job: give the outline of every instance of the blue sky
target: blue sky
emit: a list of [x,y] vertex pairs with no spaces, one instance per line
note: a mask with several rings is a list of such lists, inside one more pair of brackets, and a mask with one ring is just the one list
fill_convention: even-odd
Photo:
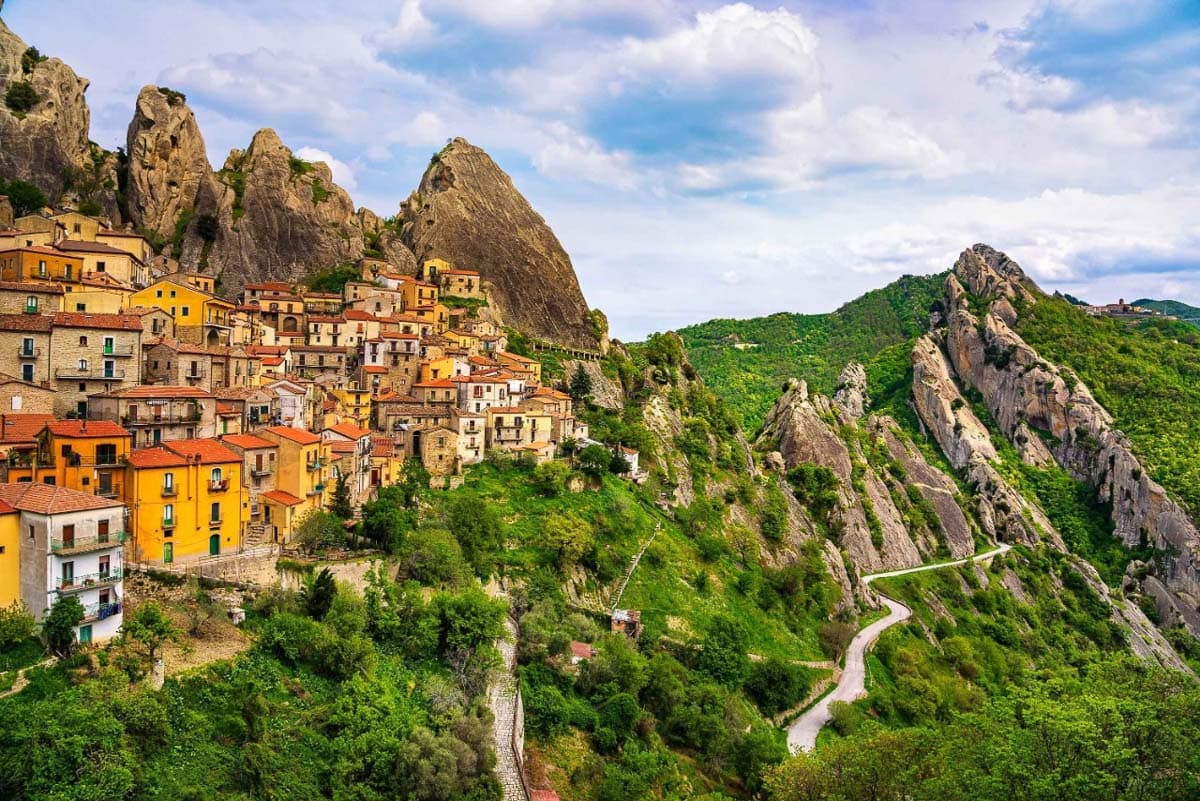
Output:
[[304,157],[325,159],[358,203],[388,215],[415,186],[430,154],[452,136],[464,136],[490,152],[552,226],[571,254],[588,301],[608,312],[615,334],[626,339],[714,317],[824,311],[902,274],[945,270],[963,248],[982,240],[1014,256],[1044,286],[1100,301],[1148,295],[1200,303],[1200,3],[1109,0],[977,0],[971,3],[873,0],[754,3],[564,0],[341,2],[108,0],[103,9],[79,0],[7,0],[3,17],[19,35],[91,79],[92,138],[110,148],[122,143],[137,92],[144,83],[166,84],[189,95],[216,167],[260,127],[272,127]]

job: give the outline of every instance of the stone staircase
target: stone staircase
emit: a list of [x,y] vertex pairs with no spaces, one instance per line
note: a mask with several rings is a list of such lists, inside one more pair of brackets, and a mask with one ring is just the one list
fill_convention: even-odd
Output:
[[515,675],[517,627],[515,622],[506,617],[505,622],[509,638],[497,641],[496,646],[502,657],[504,668],[494,674],[489,691],[489,700],[494,716],[494,742],[496,757],[495,773],[502,787],[504,801],[530,801],[522,771],[523,756],[517,750],[523,746],[523,714],[518,685]]
[[631,558],[630,563],[617,588],[611,597],[610,604],[610,613],[619,607],[620,600],[632,576],[645,552],[654,540],[661,528],[661,523],[656,523],[655,529],[651,536],[637,553]]

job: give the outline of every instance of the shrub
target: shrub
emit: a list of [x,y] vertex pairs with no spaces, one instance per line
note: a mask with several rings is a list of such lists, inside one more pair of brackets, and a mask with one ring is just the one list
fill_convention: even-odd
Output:
[[36,47],[30,46],[23,52],[21,60],[21,66],[23,74],[30,74],[33,70],[36,64],[46,61],[48,57],[41,54]]
[[0,608],[0,651],[6,650],[31,638],[36,633],[36,622],[33,616],[22,601],[17,600],[7,607]]
[[16,81],[10,83],[5,94],[5,104],[9,109],[18,114],[23,114],[33,109],[41,99],[31,82],[25,81]]
[[71,595],[60,597],[55,601],[42,625],[42,633],[51,652],[60,656],[68,656],[74,647],[75,641],[74,627],[78,625],[84,616],[84,609],[77,597]]
[[771,716],[788,709],[802,701],[808,694],[811,688],[810,672],[802,666],[774,658],[770,658],[751,665],[744,687],[747,696],[757,705],[764,715]]

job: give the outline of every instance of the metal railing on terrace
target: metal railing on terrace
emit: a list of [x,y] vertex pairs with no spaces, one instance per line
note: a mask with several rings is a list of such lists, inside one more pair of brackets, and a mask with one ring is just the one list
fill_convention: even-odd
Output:
[[110,548],[124,543],[127,539],[127,533],[123,531],[81,537],[77,536],[72,538],[54,537],[50,539],[50,548],[52,552],[61,554],[82,552]]

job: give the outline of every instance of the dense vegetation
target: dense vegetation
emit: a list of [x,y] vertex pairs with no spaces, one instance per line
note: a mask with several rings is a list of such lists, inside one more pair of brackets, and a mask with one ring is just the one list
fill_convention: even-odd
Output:
[[1091,316],[1060,299],[1046,298],[1025,308],[1018,319],[1017,330],[1045,359],[1070,367],[1086,383],[1098,401],[1113,414],[1117,427],[1127,434],[1151,476],[1164,485],[1174,497],[1183,501],[1195,518],[1200,512],[1200,427],[1200,331],[1181,322],[1147,320],[1135,322]]
[[849,361],[867,362],[878,352],[927,331],[930,306],[941,297],[945,274],[925,277],[906,276],[881,289],[871,291],[829,314],[804,315],[783,313],[749,320],[715,320],[679,330],[692,365],[709,386],[719,388],[749,433],[754,431],[778,396],[781,383],[792,377],[805,379],[814,391],[832,394],[838,375]]

